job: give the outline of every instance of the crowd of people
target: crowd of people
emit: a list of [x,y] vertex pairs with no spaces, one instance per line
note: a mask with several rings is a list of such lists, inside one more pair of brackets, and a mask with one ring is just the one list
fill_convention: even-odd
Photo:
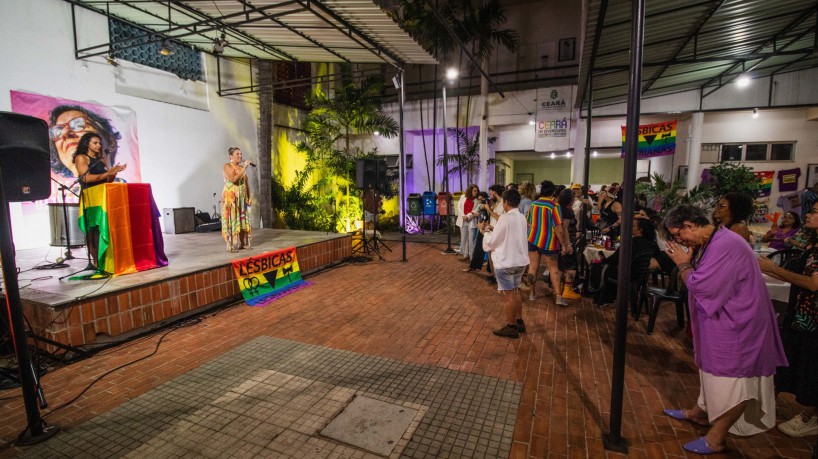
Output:
[[[818,185],[806,192],[801,214],[787,211],[764,235],[754,238],[748,225],[753,212],[753,198],[743,193],[727,193],[719,197],[712,210],[687,204],[666,210],[663,220],[644,202],[636,201],[631,246],[635,253],[650,253],[651,268],[678,275],[686,290],[695,363],[699,371],[700,386],[697,403],[689,409],[667,409],[664,413],[673,418],[709,427],[707,434],[683,445],[685,450],[704,455],[722,452],[727,448],[727,435],[750,436],[776,426],[775,400],[779,392],[793,393],[803,412],[776,427],[793,438],[818,434],[818,316],[818,199],[809,200],[806,193],[818,198]],[[495,284],[503,297],[505,324],[493,333],[504,338],[517,338],[527,330],[522,314],[525,291],[531,301],[548,296],[560,307],[581,298],[576,285],[577,244],[589,226],[612,238],[619,236],[622,219],[622,188],[614,183],[594,193],[574,184],[568,189],[545,180],[537,187],[529,184],[490,187],[489,193],[482,193],[471,184],[457,205],[458,224],[461,228],[461,256],[470,263],[465,272],[481,270],[487,258],[488,282]],[[763,274],[790,283],[792,287],[787,313],[776,314]],[[789,252],[785,264],[759,254],[757,244],[769,242],[770,249]],[[618,263],[618,251],[603,261],[615,269]],[[545,295],[538,295],[538,281],[543,281]]]

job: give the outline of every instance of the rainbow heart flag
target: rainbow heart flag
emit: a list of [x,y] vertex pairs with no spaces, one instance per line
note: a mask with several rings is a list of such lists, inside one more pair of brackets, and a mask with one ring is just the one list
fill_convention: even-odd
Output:
[[[677,120],[674,121],[644,125],[640,125],[638,129],[638,158],[640,159],[675,154],[676,140]],[[621,157],[625,157],[626,135],[626,126],[621,126],[621,138],[622,142]]]
[[95,186],[82,191],[79,209],[78,227],[85,233],[90,228],[97,228],[99,232],[98,270],[116,275],[127,274],[167,265],[168,261],[164,251],[164,246],[159,219],[160,213],[153,199],[149,184],[112,183]]
[[275,299],[299,289],[308,285],[301,277],[295,246],[277,251],[268,252],[231,262],[243,297],[246,303],[251,306],[260,306],[265,305]]

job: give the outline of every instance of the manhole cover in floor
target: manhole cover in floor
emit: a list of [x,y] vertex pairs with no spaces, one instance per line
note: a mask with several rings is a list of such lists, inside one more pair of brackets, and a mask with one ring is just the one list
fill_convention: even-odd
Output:
[[370,451],[383,456],[388,456],[407,430],[417,410],[361,396],[358,396],[334,419],[322,430],[321,435]]

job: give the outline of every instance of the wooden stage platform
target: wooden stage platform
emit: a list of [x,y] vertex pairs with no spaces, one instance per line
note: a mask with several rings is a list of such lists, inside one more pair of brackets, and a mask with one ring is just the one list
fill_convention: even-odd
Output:
[[[306,231],[258,229],[253,232],[253,248],[233,253],[227,252],[220,232],[177,234],[164,234],[165,251],[169,260],[169,266],[101,280],[72,280],[59,278],[88,266],[85,248],[71,249],[76,259],[67,262],[70,268],[43,270],[35,268],[52,262],[64,253],[65,247],[48,247],[17,251],[16,263],[20,271],[19,280],[23,311],[36,335],[73,347],[116,341],[165,324],[222,302],[240,300],[241,296],[230,262],[257,254],[295,246],[301,272],[305,274],[340,261],[352,254],[351,235]],[[56,351],[60,346],[39,342],[40,346],[50,351]]]

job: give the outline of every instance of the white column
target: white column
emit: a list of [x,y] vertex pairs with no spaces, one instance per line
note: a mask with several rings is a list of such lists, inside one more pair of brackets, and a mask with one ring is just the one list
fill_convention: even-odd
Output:
[[575,137],[571,171],[571,183],[582,183],[585,163],[585,153],[587,129],[588,124],[585,120],[577,118],[573,133]]
[[688,150],[688,165],[687,188],[689,190],[699,185],[700,179],[700,160],[702,131],[704,112],[693,112],[690,124],[691,128],[691,135]]

